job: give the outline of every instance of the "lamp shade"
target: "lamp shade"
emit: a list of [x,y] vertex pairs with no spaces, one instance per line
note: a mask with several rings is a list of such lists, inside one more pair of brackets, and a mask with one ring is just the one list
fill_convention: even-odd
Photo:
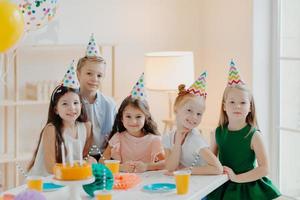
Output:
[[145,54],[145,79],[147,80],[146,85],[147,89],[154,90],[168,91],[172,91],[177,90],[179,84],[189,85],[193,82],[194,78],[194,69],[193,52],[171,51],[168,52],[154,52]]

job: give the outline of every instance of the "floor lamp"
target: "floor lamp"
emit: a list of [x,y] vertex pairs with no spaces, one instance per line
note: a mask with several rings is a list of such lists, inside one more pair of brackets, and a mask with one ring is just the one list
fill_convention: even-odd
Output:
[[145,70],[146,88],[150,90],[168,93],[168,119],[163,120],[164,126],[164,134],[168,129],[171,130],[174,124],[172,94],[176,93],[178,89],[178,84],[184,84],[188,86],[193,82],[194,78],[194,67],[193,52],[171,51],[168,52],[154,52],[145,54]]

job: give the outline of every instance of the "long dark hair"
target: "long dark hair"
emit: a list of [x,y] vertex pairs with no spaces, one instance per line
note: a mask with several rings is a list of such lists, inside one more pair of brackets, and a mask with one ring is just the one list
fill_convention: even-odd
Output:
[[153,119],[150,112],[149,106],[147,102],[148,101],[138,99],[136,98],[132,98],[132,96],[129,96],[125,98],[120,106],[114,122],[112,130],[106,142],[106,146],[108,145],[108,141],[112,138],[114,134],[118,132],[120,133],[126,130],[126,129],[123,124],[122,120],[124,111],[127,106],[130,105],[142,111],[145,116],[145,121],[144,126],[142,130],[145,135],[149,134],[160,135],[158,131],[156,122]]
[[[37,154],[42,138],[45,127],[49,124],[52,124],[55,128],[55,158],[57,163],[61,163],[62,161],[62,157],[60,147],[63,142],[65,144],[62,135],[63,121],[61,117],[55,112],[56,107],[59,100],[63,95],[69,92],[71,92],[75,93],[79,95],[80,101],[82,104],[82,99],[79,93],[79,90],[70,88],[60,85],[55,88],[52,94],[48,111],[48,117],[46,125],[45,125],[40,134],[40,135],[37,147],[34,153],[34,155],[28,167],[28,170],[30,170],[34,164]],[[80,116],[79,116],[76,121],[83,122],[87,122],[87,115],[83,105],[82,107]],[[66,152],[67,152],[66,147],[65,145],[65,151]]]

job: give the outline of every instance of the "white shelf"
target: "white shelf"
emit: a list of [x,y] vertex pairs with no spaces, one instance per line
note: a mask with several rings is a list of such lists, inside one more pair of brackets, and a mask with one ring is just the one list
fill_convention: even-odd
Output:
[[51,100],[40,100],[42,101],[34,100],[22,100],[18,101],[8,100],[3,100],[5,101],[0,101],[0,106],[18,106],[35,105],[45,105],[49,104],[49,101]]
[[5,154],[0,156],[0,164],[3,163],[8,163],[20,161],[27,161],[31,159],[33,155],[33,153],[26,152],[28,153],[23,153],[21,154],[17,157],[16,157],[12,154]]

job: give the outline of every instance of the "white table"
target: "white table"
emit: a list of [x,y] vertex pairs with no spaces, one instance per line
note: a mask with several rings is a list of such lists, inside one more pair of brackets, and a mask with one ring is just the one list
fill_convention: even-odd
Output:
[[[160,199],[169,200],[181,199],[188,200],[192,200],[196,199],[199,200],[227,181],[228,181],[227,175],[204,176],[196,175],[192,175],[190,180],[189,193],[185,195],[177,195],[175,191],[164,193],[150,193],[142,191],[142,187],[147,184],[158,183],[175,183],[174,177],[164,175],[164,171],[150,171],[138,175],[143,179],[140,184],[133,188],[126,190],[114,190],[112,194],[113,194],[113,200],[121,200],[125,199],[136,200],[156,200]],[[48,200],[67,199],[69,191],[68,187],[65,187],[58,190],[51,192],[44,192],[44,194]],[[12,189],[4,193],[8,193],[17,194],[26,189],[25,185]],[[84,200],[91,199],[82,189],[81,193]]]

